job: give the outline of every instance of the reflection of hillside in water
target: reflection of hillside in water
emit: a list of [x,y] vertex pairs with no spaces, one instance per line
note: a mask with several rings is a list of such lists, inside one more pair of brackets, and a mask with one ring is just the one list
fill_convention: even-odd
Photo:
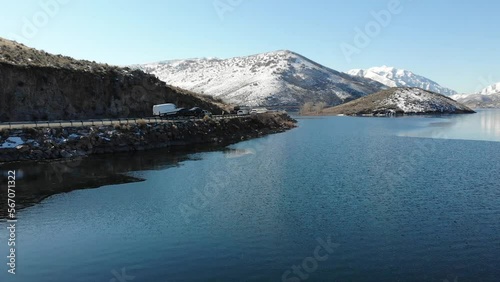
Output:
[[493,111],[485,111],[481,117],[481,124],[482,130],[483,130],[489,134],[496,136],[500,136],[500,116],[497,112]]
[[[179,165],[182,161],[189,159],[188,152],[180,153],[173,153],[163,149],[133,153],[110,154],[93,156],[77,160],[64,160],[52,162],[25,162],[0,165],[0,182],[7,184],[7,171],[16,170],[16,204],[17,210],[33,205],[52,195],[80,189],[96,188],[101,186],[143,181],[142,179],[127,175],[128,172],[146,170],[157,170]],[[0,194],[0,202],[6,203],[7,187],[1,184]],[[0,208],[0,218],[6,218],[6,204],[2,204]]]
[[248,155],[254,155],[256,154],[255,150],[249,149],[235,149],[229,148],[223,151],[223,152],[226,158],[237,158],[242,157]]
[[475,114],[458,115],[437,117],[432,117],[434,120],[426,124],[426,126],[410,130],[403,129],[397,136],[415,137],[449,139],[471,140],[482,141],[491,141],[500,142],[500,109],[481,109]]

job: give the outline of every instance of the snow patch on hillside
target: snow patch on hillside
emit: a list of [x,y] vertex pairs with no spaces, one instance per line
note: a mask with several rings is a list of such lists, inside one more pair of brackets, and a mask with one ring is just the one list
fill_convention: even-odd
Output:
[[395,106],[406,113],[416,113],[439,112],[454,112],[458,110],[464,110],[467,108],[446,97],[442,96],[416,88],[401,88],[403,89],[398,89],[390,96],[382,101],[380,105],[391,106]]

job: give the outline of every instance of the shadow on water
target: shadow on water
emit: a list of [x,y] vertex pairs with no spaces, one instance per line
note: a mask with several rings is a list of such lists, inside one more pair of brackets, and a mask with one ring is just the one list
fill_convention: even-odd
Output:
[[[223,151],[228,154],[236,154],[229,149],[222,147],[197,146],[192,148],[172,151],[171,149],[161,149],[128,153],[123,153],[96,155],[78,159],[37,162],[23,162],[4,164],[0,164],[0,202],[7,203],[7,192],[8,171],[14,170],[16,174],[15,202],[17,211],[24,208],[32,206],[53,195],[83,189],[91,189],[103,186],[145,181],[143,179],[130,175],[129,172],[149,170],[161,170],[180,165],[185,160],[199,160],[191,154],[202,152],[215,151]],[[7,219],[7,204],[1,204],[0,209],[0,219]]]

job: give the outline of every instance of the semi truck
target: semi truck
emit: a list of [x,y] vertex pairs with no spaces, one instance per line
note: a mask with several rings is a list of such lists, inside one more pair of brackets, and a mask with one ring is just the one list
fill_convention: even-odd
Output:
[[204,110],[198,107],[194,107],[190,109],[182,108],[176,108],[176,104],[170,103],[166,104],[153,105],[153,116],[166,117],[195,117],[202,118],[207,115],[209,116],[213,115],[208,111]]

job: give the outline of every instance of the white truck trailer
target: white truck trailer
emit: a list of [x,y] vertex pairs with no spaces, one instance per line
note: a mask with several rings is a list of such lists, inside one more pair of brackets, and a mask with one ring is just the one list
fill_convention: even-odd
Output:
[[176,104],[168,103],[166,104],[162,104],[154,105],[153,108],[153,115],[162,117],[165,116],[173,115],[177,114]]

